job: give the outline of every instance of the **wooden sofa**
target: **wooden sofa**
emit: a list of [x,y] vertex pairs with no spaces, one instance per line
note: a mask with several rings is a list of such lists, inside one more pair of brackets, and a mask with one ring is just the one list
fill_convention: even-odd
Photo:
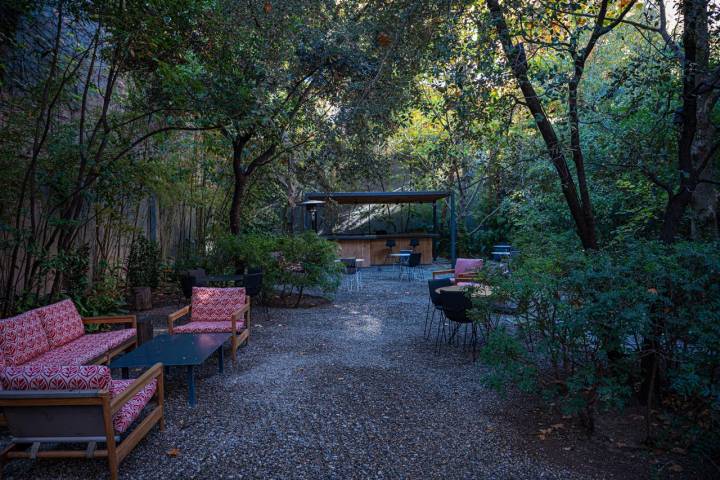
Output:
[[[137,343],[137,325],[135,316],[103,317],[81,318],[71,299],[32,310],[10,318],[0,320],[0,367],[31,365],[58,366],[104,364],[109,362],[115,356],[136,347]],[[85,325],[91,324],[129,325],[129,328],[89,334],[85,334]]]
[[[15,458],[107,458],[111,480],[117,480],[120,463],[157,423],[164,429],[163,410],[164,406],[163,369],[161,364],[156,364],[135,380],[113,380],[107,367],[99,365],[51,367],[37,366],[3,367],[0,371],[0,382],[3,388],[0,392],[0,406],[4,411],[12,441],[0,454],[2,465]],[[85,449],[65,450],[53,449],[44,451],[40,449],[43,443],[85,444]],[[143,411],[148,412],[138,421]]]

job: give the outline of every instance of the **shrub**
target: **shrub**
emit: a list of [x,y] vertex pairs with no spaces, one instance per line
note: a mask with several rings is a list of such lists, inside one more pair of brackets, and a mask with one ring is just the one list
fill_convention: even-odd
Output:
[[[338,258],[338,248],[337,244],[321,238],[314,232],[305,232],[299,235],[279,237],[277,243],[278,258],[280,262],[276,271],[277,275],[276,283],[281,285],[290,287],[290,292],[296,290],[298,294],[298,305],[305,290],[309,288],[317,288],[324,292],[331,292],[336,291],[340,283],[341,265],[336,262]],[[292,264],[302,268],[292,268]]]
[[[720,426],[720,255],[717,244],[680,243],[672,246],[651,242],[634,242],[617,249],[588,254],[549,250],[546,241],[540,254],[525,246],[523,259],[513,265],[512,277],[485,272],[483,280],[494,285],[494,295],[485,302],[510,300],[518,305],[518,313],[513,322],[507,322],[491,331],[480,357],[491,367],[483,380],[495,388],[504,389],[511,385],[540,394],[559,405],[567,413],[576,414],[590,431],[593,427],[594,414],[599,409],[621,408],[630,401],[646,404],[648,414],[659,407],[679,424],[694,425],[685,431],[687,443],[706,438]],[[647,431],[649,441],[658,432]]]
[[211,252],[204,262],[210,272],[217,274],[232,274],[239,270],[260,268],[263,272],[263,289],[265,294],[273,294],[276,288],[280,288],[281,297],[296,292],[298,295],[298,304],[307,289],[315,288],[325,292],[335,291],[339,287],[341,267],[337,262],[337,244],[320,238],[315,232],[306,232],[299,235],[274,235],[246,234],[239,236],[227,235],[219,237],[212,245]]

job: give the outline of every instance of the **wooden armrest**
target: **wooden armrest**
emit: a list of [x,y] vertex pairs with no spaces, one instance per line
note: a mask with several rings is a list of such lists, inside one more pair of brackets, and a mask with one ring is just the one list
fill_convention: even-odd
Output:
[[137,328],[137,319],[135,315],[121,315],[117,316],[106,316],[86,317],[82,317],[83,324],[128,324],[132,325],[132,328]]
[[179,318],[189,313],[191,309],[191,305],[188,305],[172,313],[167,316],[168,326],[168,330],[171,335],[173,331],[173,322]]
[[231,327],[234,334],[236,331],[236,324],[239,318],[244,315],[246,316],[246,320],[245,328],[249,330],[249,316],[246,315],[245,314],[250,310],[250,298],[246,295],[246,303],[239,309],[234,312],[231,316]]
[[454,274],[454,269],[448,269],[444,270],[440,270],[431,272],[433,278],[437,275],[450,274]]
[[455,276],[456,280],[471,280],[476,278],[477,274],[477,272],[467,272]]
[[140,390],[149,384],[153,379],[157,379],[158,383],[156,388],[160,389],[163,381],[163,365],[160,363],[156,363],[139,377],[134,380],[129,387],[117,396],[113,398],[110,403],[111,410],[111,414],[115,414],[121,407],[136,395]]

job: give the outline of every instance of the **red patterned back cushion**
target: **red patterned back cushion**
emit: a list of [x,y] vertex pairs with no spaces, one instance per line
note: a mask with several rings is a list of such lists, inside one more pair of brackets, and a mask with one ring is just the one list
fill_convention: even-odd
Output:
[[67,299],[60,302],[50,305],[38,309],[47,338],[50,346],[54,348],[64,345],[84,334],[84,326],[81,318],[72,300]]
[[32,310],[11,318],[0,320],[0,351],[2,352],[6,365],[12,366],[21,365],[29,361],[43,353],[48,351],[50,347],[37,310]]
[[100,390],[109,388],[111,377],[109,368],[105,366],[48,366],[35,365],[31,366],[8,367],[0,370],[0,381],[4,389],[9,390]]
[[454,271],[455,271],[455,275],[460,275],[464,273],[470,273],[482,269],[484,261],[481,259],[475,259],[457,258]]
[[194,287],[192,293],[192,298],[191,321],[230,321],[231,315],[245,304],[245,288],[216,288]]

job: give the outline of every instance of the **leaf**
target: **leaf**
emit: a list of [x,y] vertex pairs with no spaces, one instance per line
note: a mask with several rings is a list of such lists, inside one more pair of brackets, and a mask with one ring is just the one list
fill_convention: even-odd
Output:
[[180,453],[181,452],[179,448],[171,448],[165,453],[169,456],[173,458],[177,457]]
[[674,464],[669,467],[670,472],[671,471],[676,472],[683,472],[684,470],[682,466],[678,464]]

